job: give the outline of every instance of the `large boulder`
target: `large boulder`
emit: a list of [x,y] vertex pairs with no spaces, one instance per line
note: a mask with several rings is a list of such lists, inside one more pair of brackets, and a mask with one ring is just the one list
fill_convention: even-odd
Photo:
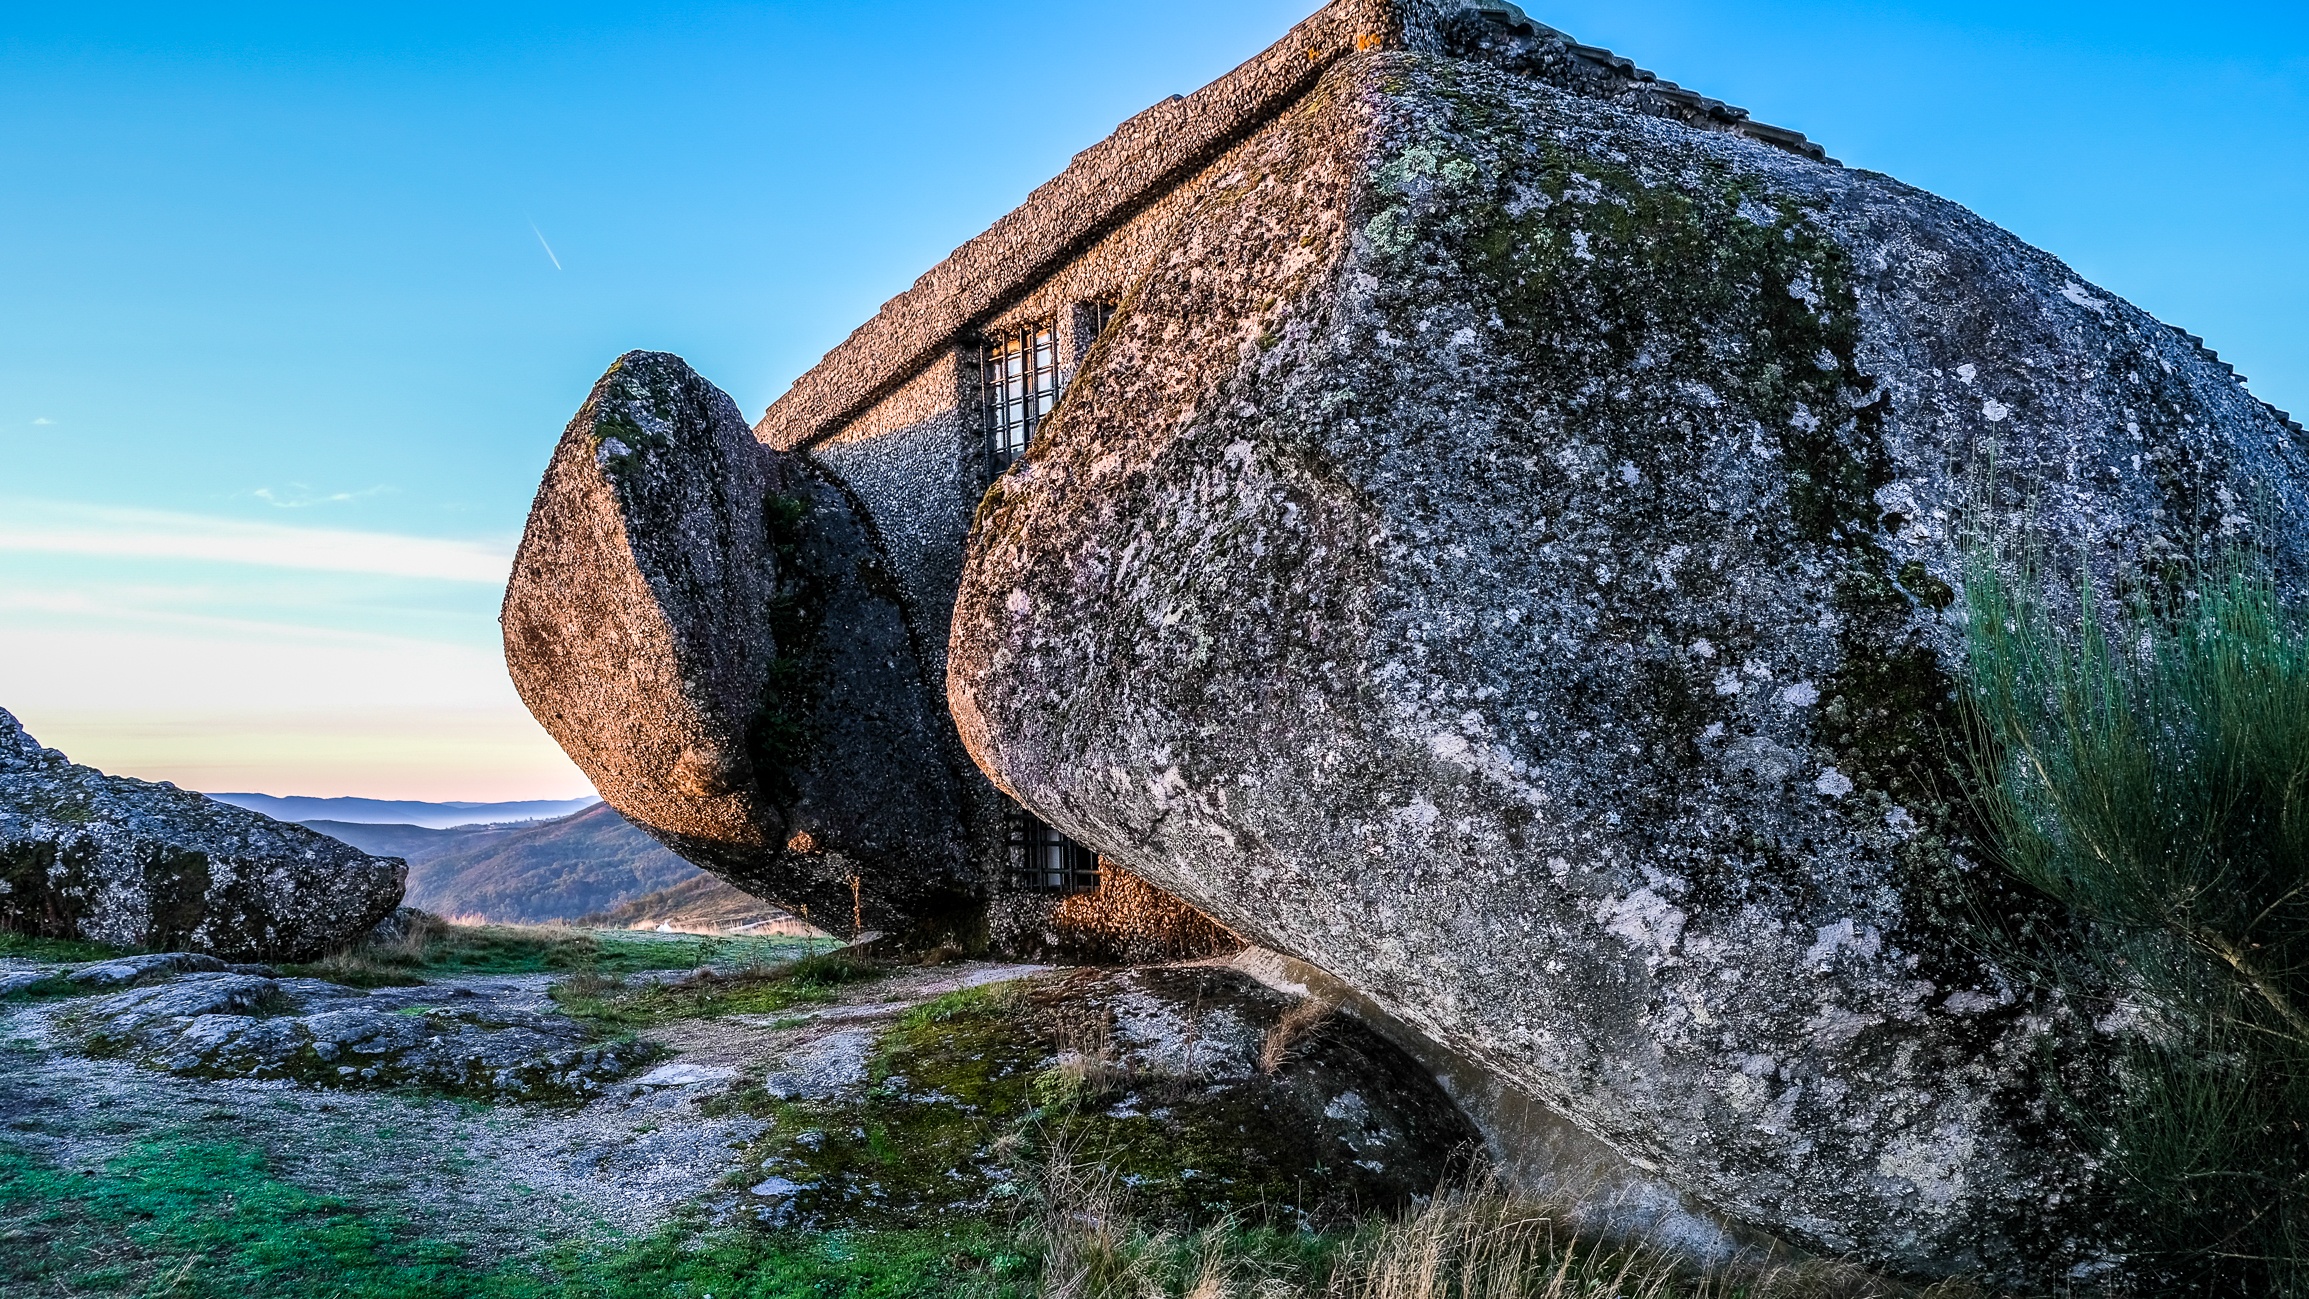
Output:
[[938,741],[939,713],[869,523],[842,490],[799,458],[760,445],[728,396],[668,353],[627,352],[606,372],[560,439],[533,505],[501,616],[507,664],[521,697],[611,806],[681,855],[748,890],[846,929],[853,920],[884,927],[930,923],[967,905],[959,782]]
[[1809,1247],[1926,1274],[1966,1270],[2047,1283],[2121,1248],[2097,1217],[2095,1170],[2065,1143],[2051,1094],[2087,1095],[2108,1039],[1983,952],[1974,909],[2002,907],[1955,800],[1955,594],[1967,518],[2121,577],[2257,538],[2295,582],[2303,564],[2304,440],[2191,341],[1970,212],[1889,179],[1640,115],[1473,63],[1388,52],[1350,60],[1257,141],[1126,299],[1038,439],[981,507],[953,623],[949,700],[973,758],[1031,810],[1257,942],[1302,956],[1720,1211]]
[[177,949],[232,960],[307,960],[350,942],[392,913],[402,898],[405,866],[399,858],[371,856],[327,836],[164,784],[107,775],[38,744],[6,710],[0,710],[0,929],[152,949]]

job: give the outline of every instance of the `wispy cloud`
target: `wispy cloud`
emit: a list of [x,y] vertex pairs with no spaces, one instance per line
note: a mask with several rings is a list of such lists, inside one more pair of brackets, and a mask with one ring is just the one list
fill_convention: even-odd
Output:
[[33,426],[49,426],[53,424],[53,421],[46,417],[36,417],[31,422]]
[[502,584],[511,568],[512,549],[504,544],[348,530],[296,527],[154,511],[119,509],[46,501],[0,498],[0,551],[222,563],[490,584]]
[[278,508],[287,509],[301,509],[322,505],[346,503],[388,493],[394,490],[388,486],[380,485],[357,491],[319,492],[306,484],[291,482],[282,490],[267,486],[254,489],[250,495]]
[[535,222],[531,221],[532,230],[557,271],[561,271],[563,268],[557,257]]

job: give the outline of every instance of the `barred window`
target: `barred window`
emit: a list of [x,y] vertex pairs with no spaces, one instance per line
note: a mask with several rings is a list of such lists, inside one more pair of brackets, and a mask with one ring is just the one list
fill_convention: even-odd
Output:
[[1022,808],[1012,808],[1006,822],[1011,885],[1027,891],[1070,893],[1093,891],[1100,885],[1097,853],[1070,839]]
[[1056,331],[1048,324],[1028,324],[986,341],[983,352],[983,383],[992,474],[999,474],[1019,457],[1058,398],[1059,366]]

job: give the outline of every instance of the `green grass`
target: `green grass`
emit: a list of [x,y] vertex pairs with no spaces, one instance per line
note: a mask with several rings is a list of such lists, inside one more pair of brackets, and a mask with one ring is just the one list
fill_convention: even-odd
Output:
[[2136,1262],[2162,1283],[2221,1292],[2309,1296],[2309,971],[2309,618],[2280,596],[2263,566],[2242,555],[2110,610],[2081,581],[2056,613],[2032,564],[2007,581],[1986,554],[1976,556],[1967,580],[1969,703],[1977,797],[2003,865],[2066,912],[2065,940],[2045,946],[2014,942],[2046,991],[2135,1027],[2119,1044],[2118,1068],[2102,1094],[2064,1096],[2068,1118],[2113,1177]]
[[881,968],[839,951],[805,956],[778,964],[760,964],[728,972],[706,969],[679,980],[628,981],[597,969],[587,969],[554,986],[552,994],[565,1013],[601,1028],[631,1030],[673,1020],[736,1014],[776,1014],[801,1005],[833,1002],[838,988],[881,976]]
[[129,950],[76,939],[45,938],[0,929],[0,957],[55,963],[97,961],[124,954]]
[[460,925],[434,922],[422,924],[404,940],[363,944],[317,962],[285,968],[285,972],[365,987],[418,984],[432,978],[483,974],[586,972],[609,977],[636,973],[720,966],[754,966],[789,961],[810,950],[810,939],[682,936],[626,931],[592,931],[549,926]]
[[338,1199],[307,1192],[274,1176],[256,1151],[228,1142],[157,1137],[130,1148],[96,1176],[71,1175],[0,1144],[0,1293],[49,1296],[137,1296],[232,1299],[546,1299],[701,1299],[816,1299],[998,1299],[1023,1293],[1014,1279],[1032,1271],[1032,1260],[986,1226],[808,1235],[747,1229],[703,1230],[697,1222],[676,1221],[653,1235],[546,1248],[531,1258],[478,1267],[457,1247]]

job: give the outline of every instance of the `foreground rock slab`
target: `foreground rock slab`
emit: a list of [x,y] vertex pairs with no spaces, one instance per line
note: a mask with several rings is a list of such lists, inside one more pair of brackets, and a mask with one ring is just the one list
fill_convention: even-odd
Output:
[[172,949],[234,961],[308,960],[363,935],[400,904],[406,870],[400,859],[374,856],[304,827],[288,824],[164,784],[107,775],[36,743],[11,715],[0,709],[0,929],[138,948]]
[[949,697],[972,757],[1032,811],[1260,943],[1302,957],[1722,1213],[1812,1248],[1927,1275],[1976,1270],[2046,1284],[2123,1252],[2047,1097],[2105,1082],[2110,1039],[1983,954],[1973,918],[2003,906],[1949,796],[1962,780],[1954,705],[1962,520],[1980,519],[2121,582],[2251,539],[2299,584],[2309,479],[2302,438],[2192,342],[1974,215],[1899,183],[1565,94],[1544,79],[1447,59],[1386,53],[1341,64],[1306,102],[1230,157],[1228,178],[1132,291],[1033,445],[982,504],[954,618]]
[[490,1100],[578,1101],[624,1076],[656,1052],[638,1042],[597,1042],[582,1026],[556,1013],[506,1000],[466,986],[360,990],[317,979],[272,977],[219,971],[189,973],[73,1006],[57,1014],[64,1038],[84,1054],[127,1059],[186,1077],[293,1081],[328,1086],[372,1088],[407,1087]]

